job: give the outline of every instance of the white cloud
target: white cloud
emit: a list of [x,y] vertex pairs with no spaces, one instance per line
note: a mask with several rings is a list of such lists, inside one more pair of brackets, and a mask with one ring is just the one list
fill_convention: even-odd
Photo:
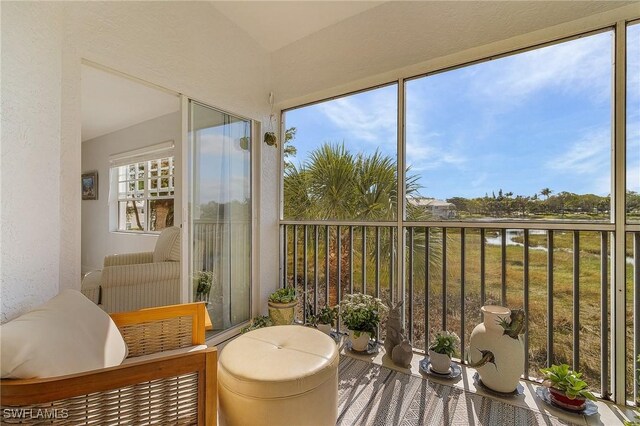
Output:
[[593,36],[569,41],[496,60],[496,66],[482,67],[473,70],[473,89],[483,102],[509,104],[518,103],[542,90],[553,89],[563,93],[583,92],[600,101],[611,101],[612,49],[612,33],[603,33]]
[[610,153],[611,145],[611,133],[609,129],[598,129],[587,133],[581,138],[569,145],[567,150],[562,154],[547,162],[546,165],[550,170],[567,175],[581,175],[583,180],[590,180],[594,192],[601,194],[605,194],[610,193],[611,187],[611,183],[609,173],[611,166],[611,157]]
[[387,141],[395,145],[397,128],[396,91],[389,88],[385,88],[364,93],[364,97],[359,95],[344,97],[317,105],[318,109],[336,126],[344,132],[347,140],[353,139],[378,145]]

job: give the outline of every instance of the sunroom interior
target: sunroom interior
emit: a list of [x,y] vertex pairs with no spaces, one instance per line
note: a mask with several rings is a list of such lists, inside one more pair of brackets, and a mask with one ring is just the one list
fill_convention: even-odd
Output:
[[[399,370],[420,377],[421,365],[437,332],[448,330],[460,336],[456,359],[462,367],[461,389],[473,391],[470,341],[485,304],[523,310],[524,384],[522,407],[545,413],[530,384],[542,382],[540,369],[562,363],[582,372],[598,400],[596,417],[550,413],[553,419],[581,424],[609,424],[631,418],[640,396],[636,361],[640,355],[640,179],[640,3],[636,1],[414,2],[397,1],[309,2],[6,2],[0,3],[2,46],[2,116],[0,276],[3,326],[68,289],[78,290],[110,314],[166,305],[206,302],[206,344],[220,351],[257,317],[268,315],[268,296],[281,287],[296,291],[295,323],[310,325],[321,307],[338,305],[351,293],[369,294],[392,307],[402,301],[399,320],[414,353],[410,368]],[[171,229],[177,229],[175,258],[168,252],[162,272],[153,271],[120,293],[123,272],[109,272],[109,255],[131,253],[154,257]],[[383,322],[377,330],[380,352],[359,358],[394,368],[381,345],[389,326]],[[335,334],[346,333],[345,322],[337,321]],[[175,280],[166,276],[169,265],[176,270]],[[162,295],[150,285],[163,281]]]

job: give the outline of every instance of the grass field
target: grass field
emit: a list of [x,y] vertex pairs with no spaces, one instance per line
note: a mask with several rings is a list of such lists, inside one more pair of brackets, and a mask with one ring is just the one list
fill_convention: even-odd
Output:
[[[460,229],[449,230],[447,236],[446,265],[446,293],[443,288],[443,272],[440,230],[436,229],[432,231],[432,253],[429,271],[429,328],[432,333],[443,329],[443,294],[447,300],[446,329],[464,334],[467,346],[472,329],[481,322],[481,304],[480,289],[481,275],[479,230],[467,229],[465,238],[464,293],[464,311],[462,307],[461,283],[462,277]],[[579,292],[579,338],[580,370],[596,393],[600,391],[601,324],[601,262],[600,233],[580,231]],[[553,304],[553,362],[572,364],[573,354],[573,232],[554,231]],[[539,377],[539,368],[545,367],[547,356],[548,309],[547,270],[546,234],[531,233],[530,238],[529,261],[529,299],[528,328],[530,377]],[[408,269],[405,279],[405,300],[411,299],[408,283],[413,282],[413,330],[412,341],[415,348],[423,349],[425,336],[425,269],[424,234],[421,228],[414,231],[413,281],[409,280]],[[524,247],[509,244],[506,248],[506,307],[521,308],[524,304]],[[502,274],[502,250],[500,245],[485,244],[485,304],[501,304]],[[633,266],[627,263],[627,391],[629,400],[632,394],[634,363],[632,359],[633,291]],[[381,297],[388,298],[391,266],[389,238],[391,234],[385,229],[381,234],[380,272],[379,276]],[[371,228],[367,233],[366,282],[367,293],[375,295],[376,279],[375,234]],[[363,291],[362,266],[362,232],[356,227],[353,244],[353,291]],[[348,234],[343,231],[342,242],[341,286],[343,295],[350,290],[351,278]],[[323,231],[318,249],[318,305],[325,304],[326,260]],[[337,285],[337,256],[335,242],[336,229],[332,227],[329,260],[329,283],[332,291]],[[307,289],[313,289],[315,280],[313,242],[311,238],[307,250]],[[304,281],[303,242],[299,238],[297,287],[302,290]],[[288,282],[293,284],[293,240],[291,236],[288,247]],[[486,230],[487,240],[499,235],[498,231]],[[627,240],[628,257],[632,256],[631,238]],[[607,299],[610,303],[610,282],[607,275]],[[408,330],[409,304],[405,302]],[[522,243],[522,237],[515,236],[512,241]],[[460,328],[464,316],[464,332]]]

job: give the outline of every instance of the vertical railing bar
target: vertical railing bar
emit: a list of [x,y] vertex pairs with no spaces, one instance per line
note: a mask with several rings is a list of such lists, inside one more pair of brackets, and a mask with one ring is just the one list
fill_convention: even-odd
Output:
[[376,230],[376,263],[375,274],[376,288],[375,297],[378,298],[380,297],[380,243],[380,239],[381,227],[377,225]]
[[524,364],[524,375],[525,379],[529,379],[529,326],[528,328],[529,320],[529,246],[529,230],[524,228],[523,243],[524,244],[523,251],[523,298],[524,304],[523,308],[525,313],[524,344],[524,351],[525,355]]
[[[640,354],[640,232],[637,231],[633,233],[633,267],[634,271],[633,280],[633,301],[634,305],[633,309],[634,325],[634,333],[633,337],[634,347],[633,365],[634,365],[633,371],[636,371],[637,361]],[[638,375],[634,374],[634,402],[637,406],[639,397],[638,392]]]
[[325,279],[325,307],[328,307],[330,304],[330,262],[330,229],[329,225],[325,225],[325,247],[326,251],[325,272],[326,272]]
[[486,247],[485,243],[486,231],[484,228],[481,228],[480,233],[480,286],[481,306],[485,306],[486,294],[486,290],[485,286],[486,282]]
[[409,277],[408,276],[409,282],[409,299],[408,303],[409,317],[409,328],[408,326],[409,333],[408,333],[410,342],[414,342],[413,335],[413,302],[414,290],[413,286],[414,282],[414,267],[413,262],[414,258],[413,254],[414,250],[414,227],[409,228],[409,263],[408,267]]
[[580,351],[579,350],[579,342],[580,324],[579,317],[580,309],[579,300],[580,302],[579,293],[580,267],[580,245],[579,247],[580,236],[579,231],[573,231],[573,367],[574,371],[580,371],[579,358]]
[[442,230],[442,330],[445,331],[447,330],[447,267],[447,228],[443,227]]
[[294,224],[294,235],[293,240],[294,250],[293,257],[294,255],[293,270],[293,283],[294,289],[297,288],[297,268],[298,246],[298,226]]
[[308,225],[304,225],[303,232],[304,247],[303,248],[303,263],[304,267],[303,278],[303,324],[307,324],[307,308],[308,284]]
[[[337,242],[337,304],[339,305],[341,300],[342,286],[341,288],[342,265],[342,252],[341,247],[342,243],[341,232],[341,226],[337,225],[337,234],[336,238]],[[337,332],[340,332],[340,323],[341,322],[337,321]]]
[[501,232],[501,302],[502,306],[507,306],[507,290],[506,286],[507,272],[507,263],[506,259],[507,255],[506,248],[506,239],[507,229],[503,229]]
[[363,225],[362,228],[362,266],[361,264],[362,270],[362,290],[363,294],[367,295],[366,284],[366,268],[367,264],[366,253],[366,241],[367,227]]
[[283,276],[282,287],[287,287],[288,277],[288,225],[284,225],[283,236],[284,236],[283,249],[283,250],[285,254],[285,260],[283,266]]
[[460,298],[460,322],[461,326],[460,341],[460,359],[465,360],[465,281],[466,277],[465,275],[466,235],[466,228],[460,228],[460,261],[461,265],[460,280],[461,287],[460,289],[461,293]]
[[553,363],[554,358],[553,355],[553,344],[554,334],[553,323],[554,319],[553,310],[553,257],[554,245],[553,240],[554,234],[554,230],[548,230],[547,233],[547,367],[550,367]]
[[428,354],[429,344],[429,296],[430,288],[429,284],[430,264],[430,230],[429,226],[424,228],[425,234],[425,290],[424,301],[425,311],[424,315],[425,323],[425,355]]
[[[380,226],[376,226],[376,261],[375,276],[376,286],[375,297],[378,298],[380,297]],[[380,325],[378,324],[376,332],[377,339],[380,340]]]
[[314,228],[314,275],[315,273],[314,282],[314,311],[317,315],[318,309],[318,294],[319,272],[318,264],[319,252],[319,225],[315,225]]
[[600,320],[601,346],[601,396],[608,399],[610,395],[609,386],[609,359],[608,314],[608,263],[608,231],[601,231],[601,280],[600,284],[601,298],[601,316]]
[[350,273],[350,290],[349,294],[353,294],[354,290],[354,263],[353,258],[354,248],[353,244],[354,228],[355,227],[351,226],[349,228],[350,251],[349,251]]
[[395,248],[394,243],[395,245],[395,234],[396,228],[391,226],[390,231],[390,238],[391,236],[390,243],[390,293],[391,303],[395,303],[395,287],[394,280],[395,276],[394,269]]

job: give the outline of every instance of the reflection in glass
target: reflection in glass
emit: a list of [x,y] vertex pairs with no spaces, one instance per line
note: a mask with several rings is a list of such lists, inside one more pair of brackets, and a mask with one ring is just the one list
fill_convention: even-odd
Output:
[[[191,173],[190,213],[192,262],[190,276],[195,278],[202,276],[201,271],[211,272],[211,287],[207,294],[208,307],[215,331],[222,331],[248,320],[250,316],[251,254],[251,203],[250,180],[250,150],[248,142],[251,135],[249,122],[191,101],[190,109]],[[202,300],[202,295],[197,294],[197,286],[193,286],[193,300]]]

